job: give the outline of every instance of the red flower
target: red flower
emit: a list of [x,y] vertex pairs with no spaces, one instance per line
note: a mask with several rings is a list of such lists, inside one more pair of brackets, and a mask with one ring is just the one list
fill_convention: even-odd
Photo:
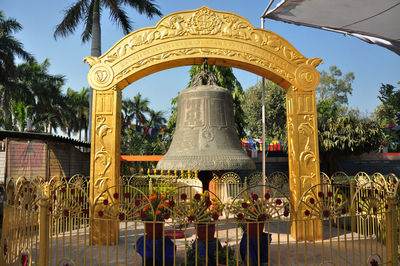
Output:
[[315,203],[315,199],[314,198],[310,198],[310,200],[309,200],[311,204],[314,204]]
[[34,207],[35,211],[39,208],[38,207],[36,204]]
[[245,217],[244,216],[243,213],[239,213],[237,216],[238,219],[241,220]]
[[281,205],[282,204],[282,200],[280,199],[276,199],[275,203],[278,205]]
[[213,220],[215,220],[215,221],[219,219],[219,215],[216,213],[215,212],[212,216]]
[[244,203],[243,201],[242,206],[245,210],[248,206],[249,205],[245,202]]
[[25,209],[28,210],[28,204],[25,204]]
[[310,211],[308,210],[307,210],[304,212],[305,216],[309,216],[310,215]]
[[51,211],[52,213],[52,207],[51,206],[48,208],[50,213]]
[[265,194],[265,199],[268,200],[270,199],[270,194],[268,193]]
[[166,220],[170,218],[170,214],[168,213],[164,213],[164,220]]
[[185,194],[181,194],[181,198],[182,200],[186,200],[187,199],[187,195]]
[[329,217],[330,215],[330,211],[328,210],[324,210],[323,213],[324,218],[325,217]]
[[320,198],[324,198],[324,193],[322,192],[318,192],[318,197]]
[[201,195],[197,193],[194,195],[194,199],[196,200],[200,200],[201,199]]
[[71,194],[74,194],[75,193],[75,189],[73,187],[70,191]]
[[28,265],[29,261],[28,257],[24,252],[21,257],[21,264],[24,265]]
[[8,251],[7,246],[8,245],[4,244],[3,250],[5,256],[7,252]]
[[127,191],[124,195],[126,199],[129,199],[130,197],[130,193],[128,192]]
[[146,218],[146,214],[147,213],[143,212],[142,211],[141,216],[143,219]]
[[213,203],[209,200],[208,199],[205,203],[206,207],[210,207],[212,204]]
[[53,198],[54,202],[57,198],[56,195],[54,195]]
[[61,190],[62,193],[65,193],[66,191],[65,187],[62,187]]
[[252,197],[253,200],[255,201],[259,198],[257,194],[253,194]]
[[83,197],[81,195],[79,198],[79,202],[82,203],[83,201]]
[[125,218],[125,214],[124,213],[120,213],[119,216],[119,220],[123,221]]
[[339,205],[341,202],[341,198],[337,198],[336,200]]
[[175,206],[175,202],[172,200],[170,201],[169,202],[169,207],[173,208]]
[[83,214],[87,215],[89,213],[88,209],[83,209],[82,212]]
[[104,199],[103,204],[107,206],[109,204],[108,199]]
[[113,195],[114,199],[118,199],[119,198],[119,194],[118,193],[114,193]]
[[63,213],[64,216],[69,216],[69,211],[68,210],[64,210]]
[[193,216],[189,216],[188,219],[189,223],[193,222],[194,221],[194,217]]
[[285,210],[283,214],[286,218],[287,217],[289,216],[289,211],[287,210]]
[[98,216],[101,217],[104,215],[103,211],[99,210],[101,211],[98,211]]
[[346,212],[346,208],[344,207],[341,212],[343,213],[341,214],[345,214]]
[[135,200],[135,204],[134,202],[135,206],[139,206],[140,205],[140,201],[139,200]]
[[328,197],[332,197],[333,195],[334,194],[330,191],[328,191],[327,194]]
[[268,217],[264,214],[262,214],[259,216],[259,220],[261,221],[265,221],[267,218]]

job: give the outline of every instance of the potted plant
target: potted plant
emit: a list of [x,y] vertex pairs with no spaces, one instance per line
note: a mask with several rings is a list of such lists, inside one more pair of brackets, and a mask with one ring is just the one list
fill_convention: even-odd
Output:
[[165,193],[152,193],[149,198],[143,197],[144,206],[141,212],[141,217],[144,222],[146,235],[149,238],[154,239],[158,239],[162,238],[163,228],[164,221],[170,218],[170,205],[174,204],[172,200],[167,200]]
[[209,242],[214,240],[215,227],[215,223],[212,221],[217,221],[222,213],[224,206],[218,199],[214,198],[210,198],[210,194],[206,190],[203,194],[197,193],[191,198],[187,198],[189,197],[184,193],[179,196],[181,201],[181,202],[175,211],[175,214],[188,223],[195,223],[198,238],[204,242]]
[[274,216],[278,216],[282,215],[286,217],[290,214],[287,208],[281,198],[275,198],[271,196],[271,190],[267,189],[263,198],[254,193],[250,192],[250,198],[242,200],[237,201],[237,203],[232,205],[232,213],[235,215],[240,227],[244,230],[243,231],[249,234],[249,237],[258,237],[262,235],[266,221]]

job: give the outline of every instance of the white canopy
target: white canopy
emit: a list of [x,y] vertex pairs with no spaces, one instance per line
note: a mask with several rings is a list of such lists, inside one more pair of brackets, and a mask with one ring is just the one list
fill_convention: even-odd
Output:
[[263,17],[295,24],[307,26],[352,35],[367,42],[376,44],[387,48],[400,55],[400,0],[282,0],[274,9],[263,14]]

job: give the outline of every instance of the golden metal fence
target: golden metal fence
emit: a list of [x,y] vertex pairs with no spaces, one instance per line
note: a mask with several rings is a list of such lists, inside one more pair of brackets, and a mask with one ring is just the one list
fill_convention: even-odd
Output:
[[[5,192],[4,214],[1,244],[1,265],[298,265],[398,265],[399,202],[397,177],[393,175],[386,176],[375,174],[371,176],[361,173],[350,179],[342,174],[325,179],[323,183],[313,186],[303,194],[298,206],[291,206],[288,195],[281,188],[268,183],[264,188],[257,182],[246,182],[243,189],[234,194],[227,194],[229,201],[221,199],[217,193],[209,192],[210,203],[206,199],[204,208],[192,204],[202,200],[201,187],[196,186],[196,182],[179,184],[176,180],[171,182],[168,191],[165,183],[151,181],[146,191],[134,186],[133,181],[123,182],[119,188],[108,188],[91,205],[88,196],[89,186],[86,178],[78,175],[67,181],[61,177],[45,182],[39,178],[31,181],[24,178],[8,180]],[[155,195],[162,195],[163,221],[156,220],[148,221],[141,216],[146,207],[154,217],[160,208],[148,204]],[[223,211],[208,220],[197,219],[207,210],[223,205]],[[312,238],[303,241],[295,232],[312,232]],[[252,213],[266,215],[259,221],[251,218]],[[101,232],[93,232],[94,224],[100,224]],[[248,220],[240,217],[248,210],[250,214]],[[205,228],[205,238],[200,236],[200,228]],[[155,236],[160,229],[161,237]],[[263,196],[259,191],[266,191]],[[347,182],[336,182],[341,179]]]

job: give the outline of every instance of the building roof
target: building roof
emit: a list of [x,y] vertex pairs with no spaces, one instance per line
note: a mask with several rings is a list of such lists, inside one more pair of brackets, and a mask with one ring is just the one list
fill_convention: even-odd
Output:
[[60,136],[47,133],[26,132],[8,131],[0,130],[0,140],[3,139],[7,138],[18,139],[27,139],[40,140],[56,142],[61,143],[71,144],[77,146],[83,147],[90,148],[90,143],[85,142],[74,139],[67,137]]

